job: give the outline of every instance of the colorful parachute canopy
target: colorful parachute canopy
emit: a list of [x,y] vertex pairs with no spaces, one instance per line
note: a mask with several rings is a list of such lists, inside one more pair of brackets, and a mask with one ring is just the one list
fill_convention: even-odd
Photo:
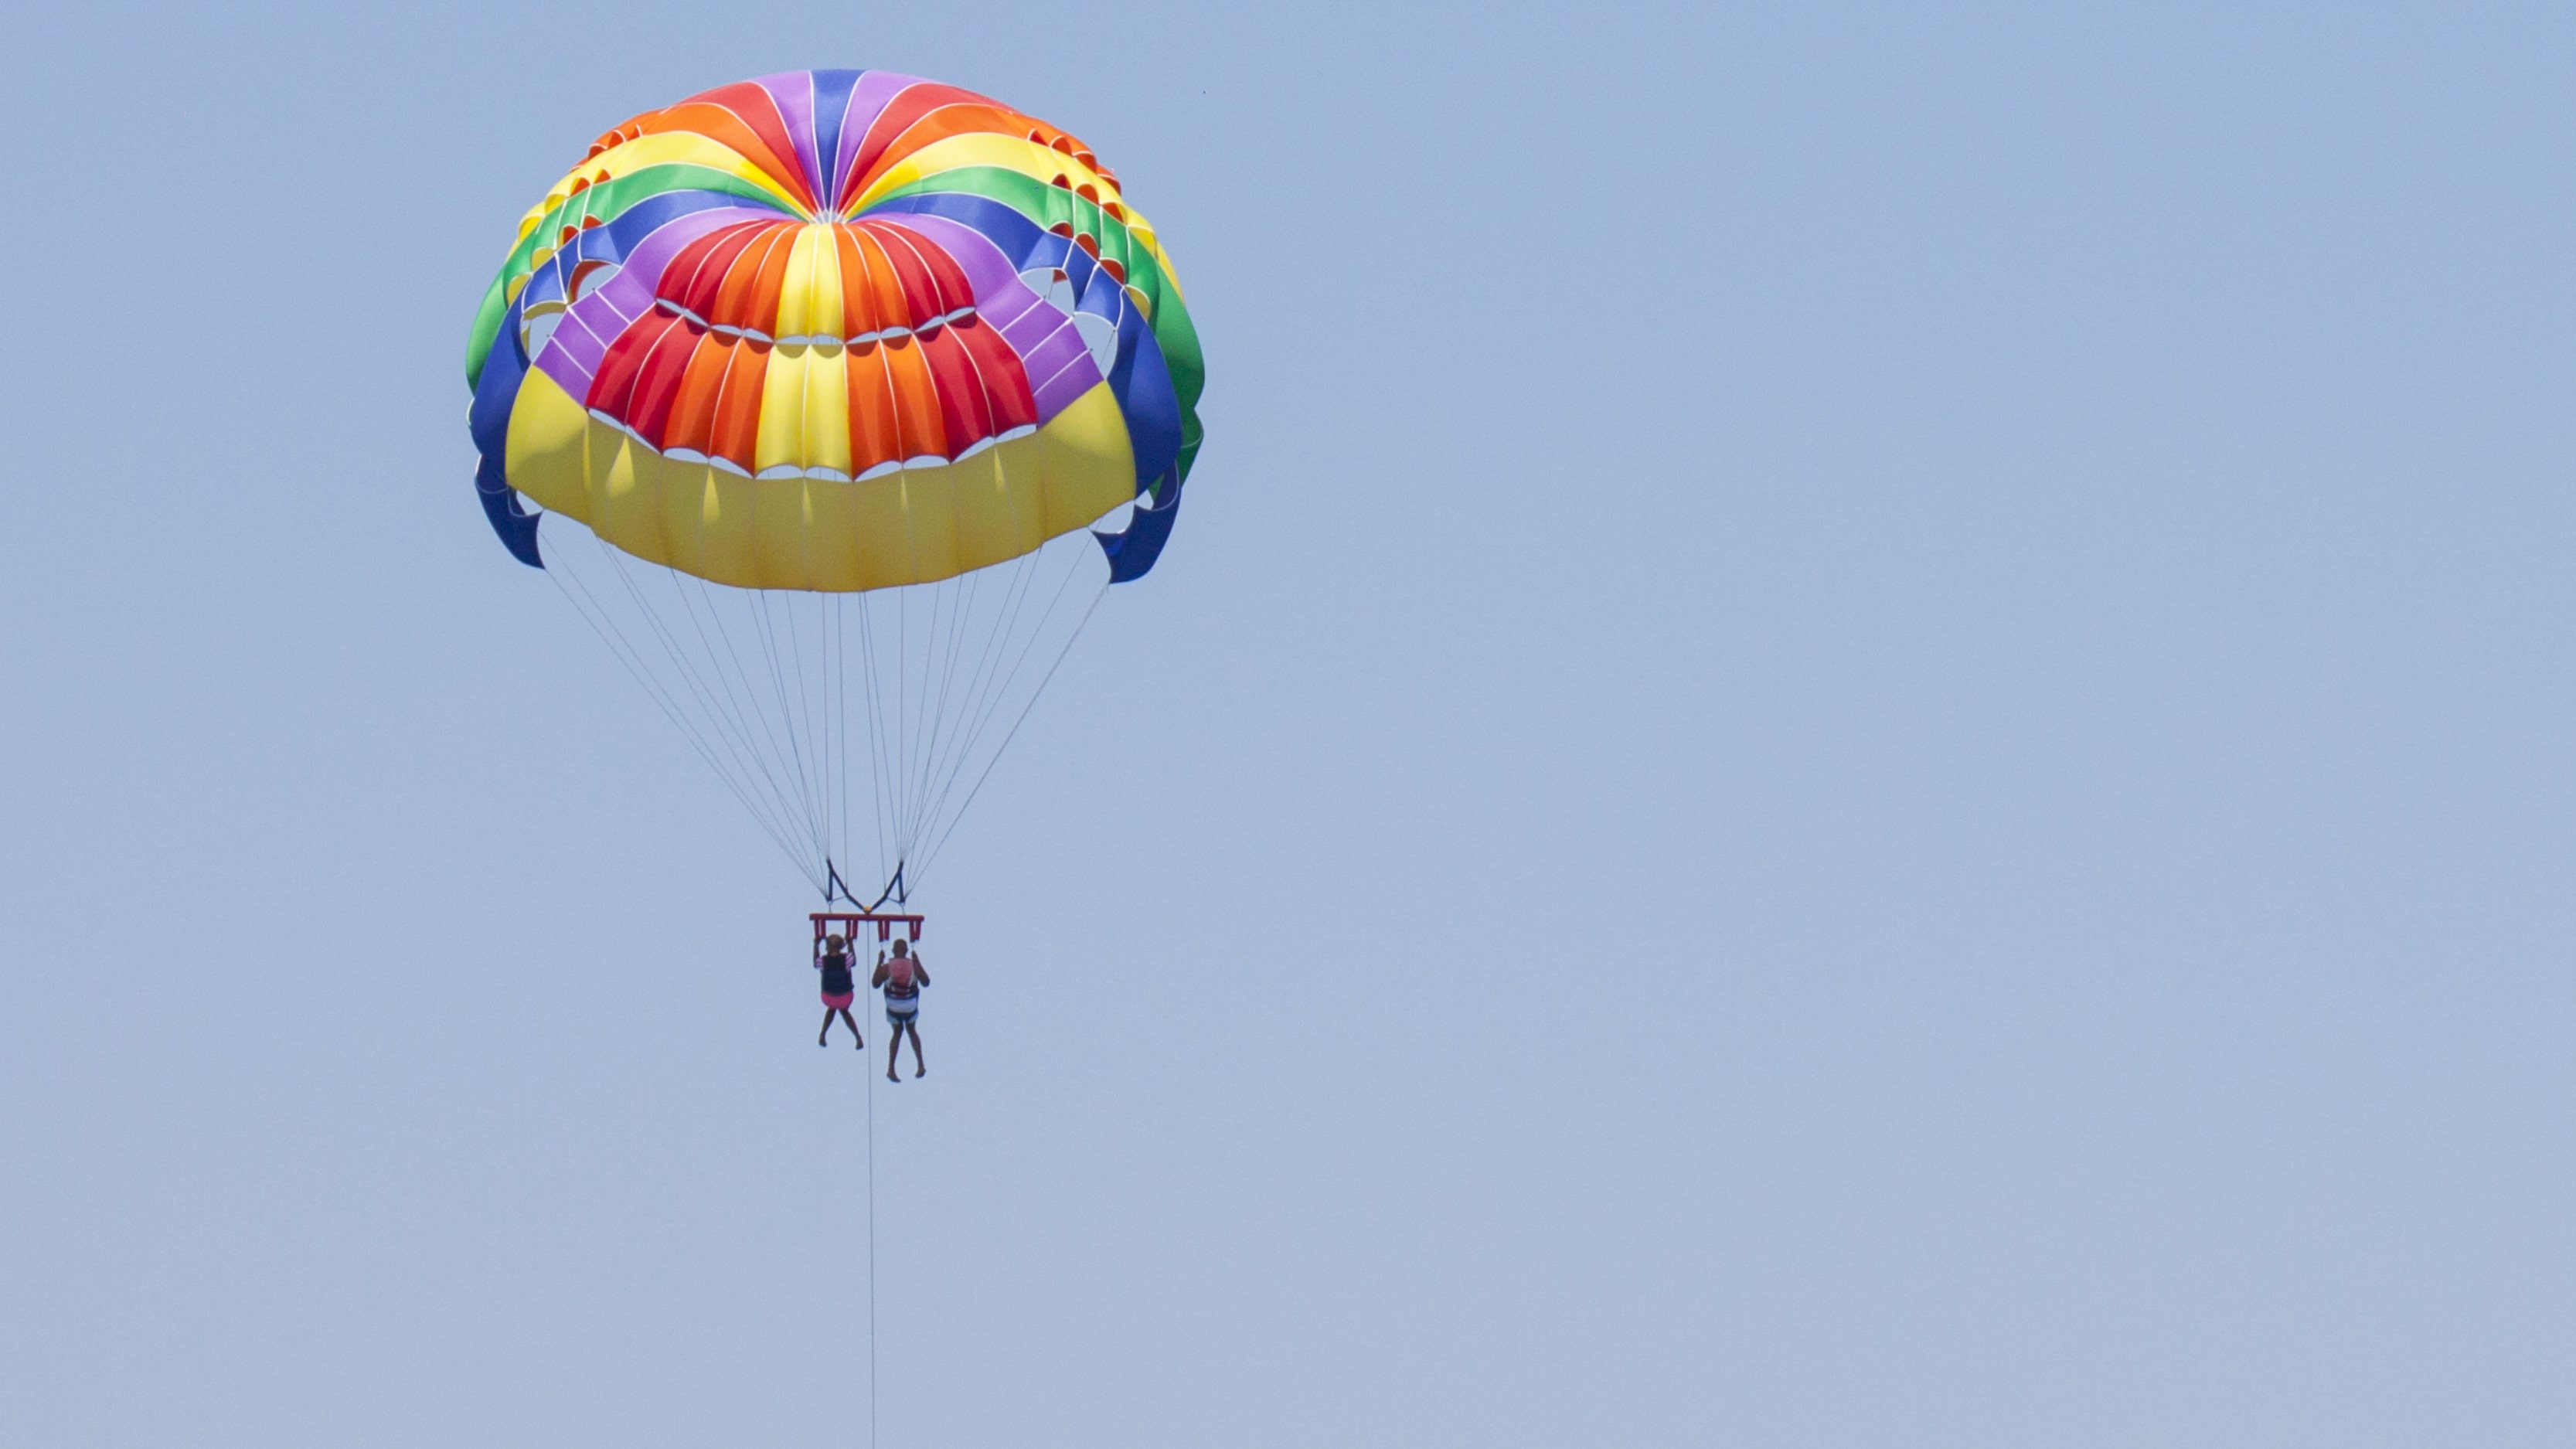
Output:
[[842,592],[930,581],[1019,556],[1144,494],[1152,501],[1121,538],[1104,540],[1120,578],[1142,573],[1159,550],[1199,440],[1200,350],[1176,278],[1152,227],[1126,204],[1116,176],[1072,135],[971,92],[886,72],[810,71],[720,87],[610,130],[528,215],[476,318],[468,359],[482,492],[506,543],[535,564],[534,527],[512,492],[579,520],[626,553],[726,585]]
[[[1170,259],[1109,168],[1071,134],[971,92],[893,73],[839,70],[774,75],[709,91],[615,127],[530,210],[475,319],[467,360],[481,501],[513,554],[548,571],[751,810],[828,894],[861,847],[852,801],[874,800],[878,868],[918,876],[1109,584],[1142,576],[1162,552],[1199,444],[1203,359]],[[558,537],[541,554],[535,506],[586,524],[595,545]],[[1075,590],[1089,545],[1071,536],[1122,512],[1124,526],[1096,533],[1098,588]]]

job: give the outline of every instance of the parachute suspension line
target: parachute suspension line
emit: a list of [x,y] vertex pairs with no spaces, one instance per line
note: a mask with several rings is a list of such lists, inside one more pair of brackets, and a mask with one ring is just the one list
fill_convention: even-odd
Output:
[[840,748],[842,761],[841,824],[844,851],[854,853],[857,846],[850,815],[852,762],[848,749],[850,719],[848,635],[848,602],[845,595],[835,594],[832,600],[836,640],[834,654],[838,675],[837,695],[841,722]]
[[[951,636],[951,645],[941,687],[940,715],[945,718],[949,699],[956,683],[958,666],[965,654],[964,646],[968,631],[967,625],[976,618],[975,606],[982,593],[983,574],[979,571],[966,577],[966,599]],[[953,738],[955,732],[951,729],[946,737],[935,735],[923,762],[925,791],[933,791],[938,780],[937,767],[942,757],[941,744],[943,738]],[[957,722],[962,723],[965,717],[964,704],[967,696],[958,694],[960,709]],[[916,832],[927,828],[928,821],[916,821]]]
[[[896,769],[895,810],[893,822],[895,869],[899,876],[907,862],[912,842],[907,838],[902,824],[908,817],[908,789],[910,772],[905,763],[913,759],[910,708],[908,623],[910,588],[897,588],[899,634],[896,664],[898,749],[893,762]],[[908,515],[904,531],[908,577],[919,578],[921,573],[916,532]],[[909,478],[904,485],[904,502],[909,516]],[[932,591],[934,638],[935,632],[937,590]]]
[[[915,737],[918,743],[908,761],[907,791],[912,806],[899,828],[903,856],[908,859],[917,840],[919,813],[927,799],[926,763],[936,750],[944,698],[944,684],[937,683],[944,641],[962,636],[963,631],[957,620],[955,607],[960,588],[954,578],[935,583],[931,588],[932,622],[929,636],[924,645],[922,679],[915,706]],[[944,611],[948,628],[940,627]]]
[[[768,669],[786,739],[788,759],[793,768],[809,840],[813,831],[812,801],[814,793],[813,779],[797,729],[798,714],[791,699],[786,670],[780,665],[776,626],[769,591],[753,590],[749,593],[754,604]],[[818,856],[822,851],[818,840],[814,845]]]
[[809,789],[807,809],[816,836],[818,853],[829,859],[832,848],[828,815],[831,784],[830,736],[827,727],[818,731],[807,681],[806,654],[798,630],[796,597],[791,594],[780,603],[786,618],[788,646],[786,655],[793,669],[800,716],[807,738],[816,742],[814,767],[820,789]]
[[815,627],[820,650],[818,692],[822,729],[819,753],[824,763],[824,794],[821,802],[827,866],[836,870],[836,861],[843,848],[839,824],[840,754],[836,715],[832,707],[834,696],[834,657],[829,596],[818,595]]
[[772,742],[774,762],[787,778],[782,792],[800,801],[805,792],[805,781],[794,739],[792,720],[781,707],[773,719],[771,703],[784,697],[762,598],[756,590],[745,596],[745,617],[760,649],[759,662],[768,684],[765,693],[756,681],[747,680],[763,722],[764,733]]
[[[723,619],[723,611],[702,581],[693,579],[698,598],[692,599],[689,588],[680,582],[684,575],[665,570],[672,583],[673,596],[688,615],[709,669],[722,685],[734,732],[741,738],[741,750],[755,761],[775,800],[782,822],[797,814],[791,794],[771,764],[783,755],[767,711],[758,706],[759,699]],[[715,639],[722,639],[725,651],[720,657],[697,610],[700,602],[716,625]],[[763,752],[745,712],[759,716],[759,737],[768,741],[769,749]],[[687,652],[674,644],[673,653],[686,662]]]
[[[773,630],[784,637],[781,709],[792,722],[788,733],[796,745],[805,786],[805,811],[818,854],[829,854],[828,833],[822,819],[822,802],[828,787],[827,767],[821,755],[828,740],[816,732],[806,681],[806,667],[793,595],[783,599],[763,590],[764,609],[773,615]],[[776,618],[783,613],[783,624]]]
[[1041,679],[964,799],[937,838],[922,863],[921,870],[925,871],[950,837],[1031,711],[1106,596],[1110,584],[1105,577],[1074,629]]
[[[725,709],[720,713],[713,708],[714,690],[700,688],[708,703],[708,713],[724,735],[729,749],[738,757],[755,763],[773,795],[783,802],[784,795],[753,742],[734,681],[727,676],[685,589],[677,582],[683,576],[673,571],[665,571],[672,583],[673,593],[689,616],[692,630],[697,636],[710,669],[721,686]],[[675,658],[686,662],[686,654],[673,642],[668,645]],[[659,617],[647,609],[648,616]],[[746,764],[746,774],[753,767]]]
[[[1010,654],[1010,642],[1018,636],[1018,622],[1035,593],[1038,576],[1035,554],[1031,556],[1004,627],[997,632],[988,655],[985,691],[980,698],[970,702],[975,723],[968,737],[969,745],[999,707],[1029,650],[1025,643],[1007,670],[1000,667],[1003,659]],[[1029,637],[1031,642],[1044,631],[1080,563],[1079,552],[1033,627]],[[962,765],[962,760],[950,770],[951,779]]]
[[[1074,550],[1065,574],[1007,670],[997,677],[995,684],[981,703],[981,712],[972,714],[972,724],[959,735],[960,743],[944,776],[938,796],[931,804],[927,813],[934,820],[993,717],[1007,699],[1010,686],[1019,676],[1031,652],[1053,618],[1082,563],[1083,553]],[[996,660],[1007,649],[1011,638],[1016,634],[1020,608],[1015,608],[1002,628],[997,630],[994,639]],[[987,772],[1000,756],[999,749],[987,764]],[[1028,591],[1023,591],[1018,604],[1025,607]],[[1069,651],[1072,640],[1069,635],[1063,648]]]
[[803,738],[811,740],[817,788],[809,789],[806,809],[816,840],[817,853],[829,861],[832,848],[828,823],[830,780],[829,731],[818,731],[807,683],[805,652],[799,637],[797,600],[792,595],[780,602],[785,615],[788,646],[786,655],[793,669],[800,723],[804,729]]
[[[752,770],[732,740],[723,736],[722,717],[714,707],[713,696],[689,655],[670,632],[660,614],[649,605],[618,552],[603,541],[594,540],[595,548],[608,560],[630,602],[664,652],[699,707],[699,712],[735,757],[748,787]],[[792,812],[774,780],[770,782],[776,821],[782,832]],[[683,727],[694,735],[704,734],[692,724]],[[754,750],[750,759],[759,758]]]
[[940,714],[934,693],[944,641],[961,632],[956,621],[956,603],[961,587],[956,577],[935,582],[930,589],[931,621],[923,652],[920,686],[916,694],[912,753],[907,791],[912,803],[910,813],[903,823],[901,854],[908,860],[917,842],[918,815],[926,802],[927,784],[920,767],[936,746]]
[[[940,665],[945,643],[962,636],[963,630],[957,619],[958,596],[962,590],[957,578],[936,582],[931,589],[932,627],[925,645],[921,686],[916,704],[915,734],[918,744],[910,759],[908,791],[913,803],[911,812],[900,828],[904,856],[908,859],[917,840],[919,813],[927,799],[927,763],[936,750],[945,698],[945,684]],[[940,626],[944,610],[948,622],[945,630]]]
[[[960,724],[976,719],[984,695],[994,681],[992,667],[1014,633],[1028,593],[1027,584],[1032,577],[1038,551],[1034,550],[1018,559],[996,611],[997,626],[986,632],[983,647],[977,651],[976,667],[970,673],[957,717]],[[925,766],[926,778],[942,785],[929,807],[934,819],[938,798],[944,798],[947,783],[953,780],[973,742],[975,730],[949,730],[944,749],[935,744]]]
[[[952,632],[950,652],[941,686],[940,715],[945,718],[948,700],[956,680],[957,667],[963,656],[968,623],[975,618],[975,602],[980,596],[983,576],[980,572],[967,576],[967,597],[964,608]],[[929,828],[937,796],[944,793],[939,769],[944,757],[941,747],[942,737],[935,734],[923,762],[926,801],[922,818],[916,820],[914,828],[916,834]],[[973,677],[971,673],[968,680],[969,692],[958,696],[960,707],[955,723],[962,726],[971,715],[967,707],[971,700]],[[948,726],[946,739],[958,739],[957,729]]]
[[832,594],[827,604],[830,627],[826,658],[832,678],[831,690],[835,708],[836,730],[830,751],[837,762],[838,794],[835,802],[839,851],[846,854],[856,848],[849,821],[850,763],[848,752],[848,694],[847,627],[844,595]]
[[[563,569],[544,570],[566,600],[603,641],[665,715],[774,842],[793,859],[798,858],[785,837],[760,804],[708,748],[700,732],[668,696],[665,687],[643,666],[642,657],[578,575],[571,574],[571,587],[567,587]],[[582,597],[576,599],[574,589],[579,588]]]
[[839,707],[841,674],[838,632],[833,627],[836,616],[837,594],[817,596],[817,629],[822,638],[820,696],[825,727],[824,755],[827,765],[826,824],[831,856],[848,853],[850,844],[845,826],[848,763],[844,749],[845,714]]
[[831,692],[832,662],[828,597],[819,593],[814,596],[815,616],[811,626],[817,637],[817,649],[811,686],[814,712],[821,726],[817,752],[821,762],[822,792],[817,804],[826,856],[831,859],[842,849],[837,824],[836,800],[842,771]]
[[[779,753],[766,711],[757,709],[757,696],[723,617],[723,611],[703,580],[665,569],[675,596],[688,616],[711,669],[722,684],[733,728],[741,741],[740,749],[756,761],[783,813],[786,809],[786,791],[770,767],[770,760]],[[770,753],[763,754],[755,740],[746,711],[760,714],[761,735],[770,739]],[[717,632],[711,639],[706,626],[711,619]],[[718,655],[715,641],[722,640],[723,654]],[[693,585],[697,596],[693,600],[689,587]],[[700,613],[699,605],[704,604],[704,618]]]
[[[664,703],[666,713],[746,805],[779,847],[793,858],[798,856],[790,840],[789,815],[782,793],[772,783],[773,799],[765,804],[753,802],[750,769],[742,768],[739,780],[716,760],[697,716],[679,708],[676,693],[644,664],[643,653],[629,642],[631,668]],[[639,614],[660,643],[708,721],[716,720],[703,685],[685,651],[679,648],[665,630],[658,615],[643,602],[639,591],[611,546],[599,541],[596,546],[608,558]],[[623,641],[626,635],[580,573],[569,570],[572,581]],[[811,879],[811,871],[800,858],[799,865]]]
[[[635,609],[660,644],[707,720],[721,736],[721,717],[714,707],[713,696],[690,653],[671,632],[660,612],[651,606],[624,561],[623,553],[603,540],[595,540],[597,549],[609,562]],[[796,809],[755,748],[748,751],[752,760],[761,762],[759,771],[769,785],[774,812],[773,838],[792,856],[799,856],[799,868],[812,880],[812,868],[790,842]],[[683,723],[683,731],[697,737],[704,733],[693,723]],[[743,770],[745,787],[749,785],[750,768]]]
[[995,566],[887,590],[895,599],[837,592],[735,589],[648,564],[591,535],[599,556],[568,550],[547,576],[769,837],[827,900],[859,903],[852,880],[866,878],[854,810],[869,816],[883,903],[906,900],[989,778],[1099,606],[1106,582],[1086,600],[1076,582],[1098,558],[1082,533],[1068,533]]
[[[896,593],[898,633],[895,667],[896,692],[894,722],[896,733],[896,750],[890,761],[895,831],[894,854],[899,868],[904,856],[904,843],[901,839],[899,825],[905,809],[902,762],[908,759],[908,736],[905,732],[909,645],[909,589],[897,588]],[[911,552],[910,530],[907,526],[907,551]]]
[[[946,799],[997,713],[1002,709],[1051,621],[1055,618],[1074,579],[1080,572],[1085,555],[1074,549],[1065,572],[1035,624],[984,703],[983,711],[967,732],[956,762],[930,812],[934,820],[944,812]],[[930,853],[936,855],[1007,748],[1019,727],[1089,621],[1107,589],[1106,577],[1073,630],[1068,634],[1001,743],[986,757],[984,766],[956,812],[948,816]]]
[[878,869],[883,872],[890,852],[887,832],[885,827],[889,798],[884,761],[883,715],[880,709],[874,626],[869,617],[867,595],[858,596],[861,630],[862,682],[869,712],[867,736],[870,752],[872,797],[878,852]]
[[[837,594],[834,601],[840,636],[839,660],[842,673],[842,696],[844,740],[844,832],[849,841],[847,848],[855,851],[857,845],[850,817],[850,790],[848,781],[852,762],[847,752],[852,706],[848,689],[851,660],[848,650],[849,599]],[[869,781],[871,812],[876,788],[873,749],[870,750]],[[872,826],[871,846],[878,870],[883,868],[882,847],[876,841]]]

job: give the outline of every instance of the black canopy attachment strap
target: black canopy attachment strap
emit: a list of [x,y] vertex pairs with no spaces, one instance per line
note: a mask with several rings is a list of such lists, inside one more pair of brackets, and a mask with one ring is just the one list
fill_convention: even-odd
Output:
[[[889,900],[908,905],[908,888],[905,881],[905,865],[899,861],[894,874],[877,900],[863,908],[864,912],[875,912]],[[855,906],[859,904],[854,892],[838,874],[836,864],[826,857],[827,872],[824,893],[827,906],[835,901],[846,901]]]

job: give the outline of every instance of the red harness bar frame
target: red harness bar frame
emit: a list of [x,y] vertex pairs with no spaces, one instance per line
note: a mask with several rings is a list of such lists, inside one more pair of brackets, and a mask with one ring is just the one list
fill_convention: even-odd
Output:
[[921,936],[924,917],[916,914],[884,914],[867,912],[863,913],[813,913],[810,918],[813,924],[815,945],[818,949],[837,926],[845,938],[855,944],[858,939],[858,925],[872,921],[876,926],[876,939],[881,943],[890,939],[892,928],[898,924],[904,925],[907,941],[917,944]]

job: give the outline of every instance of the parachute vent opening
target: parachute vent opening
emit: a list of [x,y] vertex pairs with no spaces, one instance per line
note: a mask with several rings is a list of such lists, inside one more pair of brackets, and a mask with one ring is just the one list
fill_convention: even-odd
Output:
[[556,301],[533,304],[523,311],[521,322],[521,343],[525,353],[531,360],[538,356],[563,320],[566,309],[563,303]]

